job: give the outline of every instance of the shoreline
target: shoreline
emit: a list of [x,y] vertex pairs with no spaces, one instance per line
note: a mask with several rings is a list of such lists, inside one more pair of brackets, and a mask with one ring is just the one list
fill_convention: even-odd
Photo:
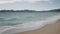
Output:
[[16,34],[60,34],[60,26],[59,28],[60,24],[60,19],[55,22],[57,23],[50,24],[43,27],[39,29],[30,31],[23,32],[17,33],[13,33]]

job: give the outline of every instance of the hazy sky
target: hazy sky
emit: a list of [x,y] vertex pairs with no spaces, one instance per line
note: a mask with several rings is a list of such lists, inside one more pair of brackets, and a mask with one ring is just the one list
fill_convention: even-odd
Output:
[[20,10],[26,9],[33,10],[47,10],[60,8],[60,0],[0,0],[0,9],[4,9],[11,10],[9,9]]

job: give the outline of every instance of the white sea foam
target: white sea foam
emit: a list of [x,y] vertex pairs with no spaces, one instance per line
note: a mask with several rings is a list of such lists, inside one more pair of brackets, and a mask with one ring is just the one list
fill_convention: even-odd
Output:
[[56,16],[50,17],[45,20],[35,21],[30,21],[29,23],[25,23],[13,26],[4,26],[0,28],[0,34],[11,34],[21,32],[32,30],[34,30],[40,28],[41,28],[46,25],[49,24],[55,23],[59,18],[60,20],[60,15]]

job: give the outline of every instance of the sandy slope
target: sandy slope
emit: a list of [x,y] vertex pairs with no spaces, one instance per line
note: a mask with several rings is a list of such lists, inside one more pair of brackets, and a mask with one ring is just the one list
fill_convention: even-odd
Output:
[[60,34],[60,20],[57,21],[57,22],[53,24],[47,25],[44,27],[43,28],[31,31],[24,32],[18,33],[14,33],[17,34]]

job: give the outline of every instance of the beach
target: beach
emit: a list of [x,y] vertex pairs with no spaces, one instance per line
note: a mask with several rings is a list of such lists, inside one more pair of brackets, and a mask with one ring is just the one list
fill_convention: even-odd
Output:
[[30,31],[23,32],[17,33],[13,33],[16,34],[60,34],[60,19],[55,22],[57,23],[49,24],[39,29]]

